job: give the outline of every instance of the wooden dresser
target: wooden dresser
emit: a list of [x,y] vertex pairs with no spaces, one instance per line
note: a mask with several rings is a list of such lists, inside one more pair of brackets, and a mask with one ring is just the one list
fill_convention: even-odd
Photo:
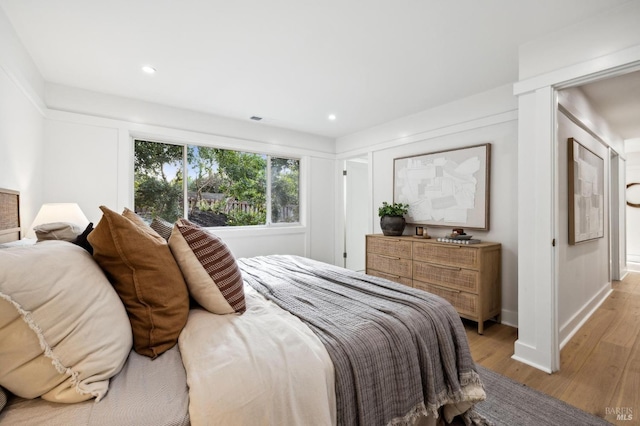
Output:
[[388,237],[381,235],[366,235],[366,273],[391,280],[441,296],[450,302],[456,309],[461,317],[478,322],[478,333],[482,334],[485,320],[495,317],[499,322],[501,310],[501,244],[485,242],[467,245],[438,242],[434,239],[421,239],[410,236]]

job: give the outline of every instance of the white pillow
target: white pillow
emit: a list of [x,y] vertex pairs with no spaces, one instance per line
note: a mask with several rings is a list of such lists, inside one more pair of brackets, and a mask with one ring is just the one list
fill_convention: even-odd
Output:
[[72,242],[82,233],[84,229],[77,225],[72,223],[62,222],[55,222],[53,223],[47,223],[39,225],[34,228],[38,241],[53,240],[60,240]]
[[23,398],[41,397],[49,401],[70,403],[82,401],[95,397],[99,400],[107,393],[109,378],[120,372],[132,347],[132,334],[129,321],[123,304],[100,268],[85,250],[71,243],[60,241],[44,241],[32,246],[8,248],[0,251],[0,350],[0,386]]

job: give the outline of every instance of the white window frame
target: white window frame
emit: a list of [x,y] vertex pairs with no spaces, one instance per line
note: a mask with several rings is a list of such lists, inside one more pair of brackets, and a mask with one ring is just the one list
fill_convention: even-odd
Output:
[[[277,228],[283,231],[283,228],[289,228],[290,232],[299,233],[305,226],[306,221],[305,216],[306,211],[304,199],[306,192],[303,186],[307,179],[307,167],[308,163],[305,157],[275,153],[267,153],[249,149],[238,149],[215,145],[199,144],[185,141],[181,142],[177,142],[169,140],[159,140],[155,138],[139,137],[134,136],[131,138],[133,151],[132,160],[132,170],[135,159],[135,141],[142,141],[174,145],[182,147],[183,161],[182,167],[183,177],[183,188],[184,200],[188,199],[187,150],[187,146],[195,146],[209,148],[214,148],[232,151],[251,153],[266,156],[267,163],[266,178],[266,215],[265,224],[255,225],[229,226],[207,227],[205,229],[228,232],[248,230],[260,230],[260,234],[263,230]],[[271,169],[271,158],[282,158],[295,160],[299,161],[298,191],[298,222],[287,222],[273,223],[271,213],[271,188],[272,184]],[[183,217],[188,218],[188,203],[183,200]],[[135,189],[132,194],[134,209],[135,207]],[[131,183],[135,184],[135,172]]]

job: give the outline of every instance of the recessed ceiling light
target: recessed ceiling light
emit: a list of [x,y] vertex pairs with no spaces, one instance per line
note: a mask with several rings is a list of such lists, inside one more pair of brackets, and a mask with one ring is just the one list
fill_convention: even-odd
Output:
[[330,114],[328,117],[328,119],[332,121],[336,120],[336,116],[334,114]]
[[262,120],[262,117],[256,116],[251,116],[250,119],[255,121],[259,121]]
[[154,74],[156,71],[157,70],[153,67],[148,65],[146,65],[142,67],[142,71],[148,74]]

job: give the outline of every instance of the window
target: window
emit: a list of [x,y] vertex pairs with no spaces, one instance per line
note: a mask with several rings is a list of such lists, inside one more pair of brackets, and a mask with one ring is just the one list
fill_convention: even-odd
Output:
[[294,222],[299,222],[299,160],[295,159],[277,158],[272,157],[270,162],[271,178],[271,219],[273,223]]
[[190,145],[178,145],[136,140],[134,149],[135,191],[134,208],[137,213],[148,220],[158,216],[171,222],[186,215],[189,220],[203,227],[261,225],[277,223],[299,223],[299,159],[277,157],[261,154]]

